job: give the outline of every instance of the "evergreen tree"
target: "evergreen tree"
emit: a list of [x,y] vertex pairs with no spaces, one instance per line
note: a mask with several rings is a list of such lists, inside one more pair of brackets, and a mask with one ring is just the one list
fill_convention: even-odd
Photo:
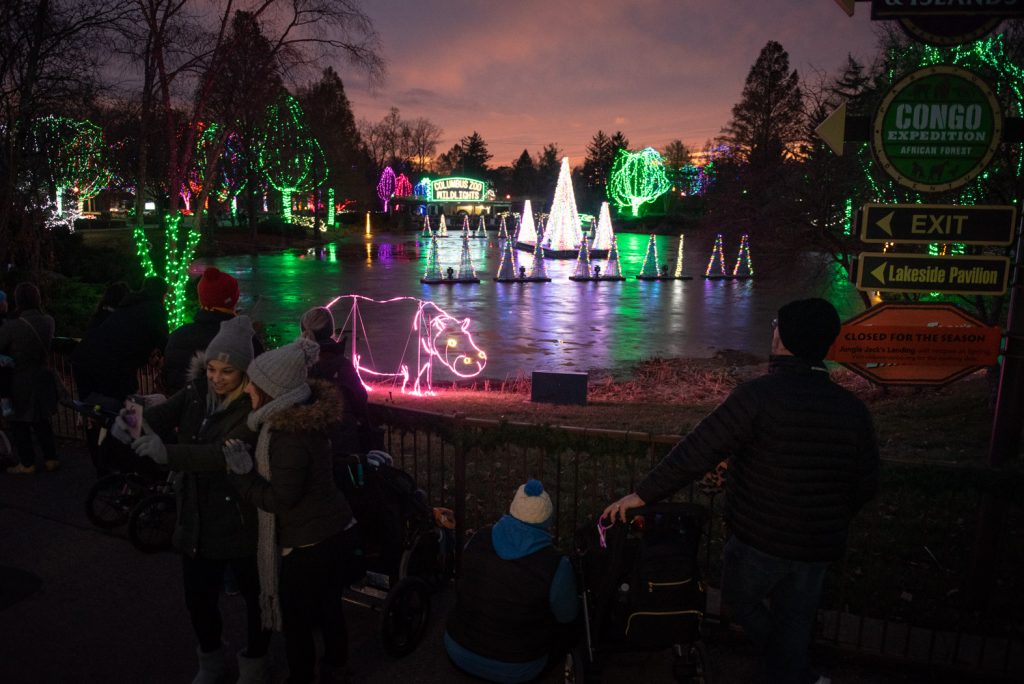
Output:
[[678,187],[682,187],[684,180],[681,173],[683,168],[690,164],[691,158],[690,152],[687,146],[679,139],[675,139],[666,145],[662,153],[665,167],[665,171],[670,181]]
[[756,169],[766,169],[778,164],[793,151],[797,141],[801,139],[804,128],[802,93],[798,72],[789,68],[789,55],[779,42],[768,41],[747,76],[741,99],[732,109],[732,119],[723,131],[723,139],[734,147],[738,156]]
[[[329,185],[335,189],[337,199],[354,198],[365,202],[371,198],[371,188],[367,180],[370,162],[364,151],[361,138],[342,80],[332,67],[327,67],[322,73],[319,81],[313,82],[298,91],[297,98],[302,106],[311,133],[321,144],[331,172]],[[326,202],[328,197],[324,194],[321,201]]]
[[537,164],[537,182],[536,191],[543,196],[549,196],[553,193],[560,170],[562,153],[556,143],[548,143],[538,155]]
[[611,139],[602,130],[598,130],[588,145],[586,150],[587,154],[580,172],[582,184],[582,194],[586,202],[593,203],[604,201],[606,194],[606,187],[609,173],[615,157],[615,149]]
[[[629,149],[630,145],[628,138],[620,131],[616,131],[611,137],[610,141],[612,150],[611,153],[611,159],[613,163],[619,149]],[[609,170],[611,165],[609,164]]]
[[537,182],[537,171],[532,158],[525,148],[520,156],[512,163],[512,169],[511,190],[512,194],[519,196],[529,195],[534,192]]
[[475,131],[469,136],[463,137],[458,144],[461,152],[458,162],[459,171],[471,177],[481,178],[487,173],[487,162],[492,158],[482,137]]

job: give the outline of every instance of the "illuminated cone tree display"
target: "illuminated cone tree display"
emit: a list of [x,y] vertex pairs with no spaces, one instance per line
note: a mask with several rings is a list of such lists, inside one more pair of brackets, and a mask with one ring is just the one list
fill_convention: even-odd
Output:
[[282,193],[282,214],[285,222],[291,222],[292,193],[314,190],[327,181],[328,173],[325,156],[319,143],[310,131],[298,100],[285,93],[278,101],[267,108],[263,127],[257,143],[259,168],[269,184]]
[[473,237],[477,238],[486,239],[487,237],[487,231],[485,219],[485,215],[481,214],[475,231]]
[[664,169],[664,162],[659,152],[649,147],[636,153],[621,148],[618,152],[609,175],[608,188],[609,197],[621,208],[630,207],[633,216],[637,216],[642,205],[655,199],[668,191],[671,186]]
[[513,247],[511,240],[506,240],[503,244],[498,272],[494,279],[497,281],[512,281],[518,279],[518,266],[515,256],[516,251]]
[[736,261],[732,273],[732,278],[751,278],[754,274],[750,255],[749,240],[748,233],[742,235]]
[[607,250],[611,248],[612,239],[614,235],[611,220],[609,206],[608,202],[603,202],[600,208],[596,231],[592,245],[593,250]]
[[437,238],[432,236],[429,247],[428,253],[426,270],[422,282],[435,282],[443,280],[439,260]]
[[439,225],[438,232],[435,234],[439,237],[448,237],[448,233],[446,219],[444,214],[440,214]]
[[563,157],[552,203],[551,211],[545,229],[545,239],[548,249],[559,252],[574,251],[581,244],[582,232],[580,225],[580,219],[571,180],[571,173],[568,157]]
[[532,245],[536,243],[538,239],[538,235],[534,220],[531,201],[528,198],[524,203],[523,211],[517,236],[516,238],[518,242]]
[[613,280],[624,280],[621,271],[621,266],[619,260],[619,253],[617,243],[617,237],[613,236],[606,263],[604,272],[601,277],[602,279]]
[[717,233],[712,251],[704,276],[707,278],[724,278],[728,277],[725,268],[722,233]]
[[461,281],[474,281],[479,282],[474,269],[470,253],[468,232],[464,230],[462,237],[462,248],[459,267],[457,275],[457,279]]
[[509,237],[506,220],[505,216],[501,216],[499,227],[498,238],[504,240],[508,241]]
[[591,263],[587,237],[582,235],[579,251],[572,278],[577,279],[590,279],[591,275]]
[[533,263],[528,277],[533,280],[550,280],[549,276],[547,275],[543,244],[538,240],[535,247]]
[[655,234],[651,234],[648,243],[640,274],[639,273],[638,278],[658,278],[660,274]]
[[684,254],[684,235],[680,233],[677,251],[675,268],[673,278],[681,280],[688,280],[693,279],[689,276],[683,276]]
[[424,216],[423,229],[420,236],[427,238],[433,237],[433,231],[431,227],[430,222],[429,216]]

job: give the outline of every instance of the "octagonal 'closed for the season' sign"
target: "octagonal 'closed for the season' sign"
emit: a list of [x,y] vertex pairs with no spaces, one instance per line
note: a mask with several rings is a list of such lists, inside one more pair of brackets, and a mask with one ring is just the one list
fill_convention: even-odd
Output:
[[826,358],[840,363],[866,378],[881,384],[920,385],[943,385],[997,361],[1002,333],[999,327],[987,325],[951,304],[883,304],[872,308],[845,322]]

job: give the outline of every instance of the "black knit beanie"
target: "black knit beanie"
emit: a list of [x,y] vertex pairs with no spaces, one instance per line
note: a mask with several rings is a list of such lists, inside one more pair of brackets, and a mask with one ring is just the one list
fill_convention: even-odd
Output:
[[830,347],[840,331],[840,319],[834,306],[826,300],[817,298],[792,301],[778,310],[778,330],[781,342],[793,355],[813,363],[819,363],[823,361]]

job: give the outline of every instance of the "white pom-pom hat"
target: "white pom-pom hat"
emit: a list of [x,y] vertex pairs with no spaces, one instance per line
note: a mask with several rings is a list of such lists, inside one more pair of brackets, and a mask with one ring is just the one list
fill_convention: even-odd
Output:
[[510,507],[510,514],[520,521],[531,524],[538,524],[546,522],[551,518],[553,511],[553,505],[549,495],[544,489],[543,484],[535,479],[531,479],[518,488]]

